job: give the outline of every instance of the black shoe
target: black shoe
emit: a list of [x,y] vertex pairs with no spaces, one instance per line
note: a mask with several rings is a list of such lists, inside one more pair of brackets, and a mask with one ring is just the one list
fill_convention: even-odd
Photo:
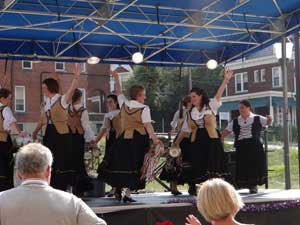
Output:
[[257,194],[258,193],[258,189],[257,186],[252,186],[254,187],[250,187],[249,190],[250,194]]
[[124,204],[125,203],[129,202],[130,203],[136,202],[136,200],[135,200],[130,197],[124,196],[123,199]]
[[115,198],[119,201],[123,200],[122,199],[122,190],[120,189],[116,189],[115,193],[114,194]]
[[195,196],[197,195],[196,190],[196,186],[193,184],[194,185],[190,185],[188,191],[189,194]]
[[182,195],[182,192],[181,192],[177,190],[174,190],[170,192],[175,196]]

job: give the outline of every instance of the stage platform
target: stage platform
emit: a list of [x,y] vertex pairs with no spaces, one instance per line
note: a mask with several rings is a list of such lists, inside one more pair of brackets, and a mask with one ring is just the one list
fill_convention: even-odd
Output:
[[[195,204],[196,198],[190,196],[184,191],[183,195],[174,197],[168,192],[155,192],[157,193],[134,194],[133,198],[138,201],[136,203],[126,204],[119,202],[113,198],[85,198],[83,199],[97,214],[105,219],[109,225],[154,225],[159,221],[163,221],[168,220],[172,221],[174,225],[184,225],[185,217],[190,214],[194,214],[199,217],[199,218],[203,224],[207,224],[197,212]],[[244,209],[238,214],[238,218],[244,223],[260,225],[300,225],[300,190],[272,190],[261,190],[256,194],[249,194],[247,189],[239,191],[246,205]]]

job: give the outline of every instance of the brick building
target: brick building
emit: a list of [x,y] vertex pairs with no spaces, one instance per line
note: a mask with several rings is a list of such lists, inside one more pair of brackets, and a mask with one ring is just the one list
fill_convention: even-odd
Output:
[[[0,60],[0,67],[2,70],[0,73],[0,85],[9,89],[12,91],[13,100],[11,107],[20,126],[23,127],[26,132],[32,132],[40,116],[40,105],[42,100],[41,85],[42,80],[48,77],[58,76],[63,93],[67,90],[73,78],[73,63],[49,62],[14,61],[10,61]],[[110,78],[110,66],[101,64],[97,65],[89,65],[85,63],[81,63],[81,74],[79,82],[80,83],[79,87],[83,93],[83,103],[87,108],[89,112],[92,127],[94,131],[98,130],[102,123],[103,115],[105,112],[105,97],[110,91],[110,86],[109,82]]]
[[[222,99],[223,104],[220,110],[220,120],[230,120],[238,115],[239,100],[247,99],[251,102],[254,112],[265,116],[270,114],[274,119],[274,125],[282,126],[283,122],[283,100],[282,83],[283,83],[280,63],[276,57],[272,46],[264,50],[255,54],[248,58],[231,63],[228,65],[234,72],[234,77],[227,86],[225,95]],[[289,108],[289,119],[292,125],[296,125],[295,83],[294,66],[294,61],[292,60],[288,62],[288,86]]]

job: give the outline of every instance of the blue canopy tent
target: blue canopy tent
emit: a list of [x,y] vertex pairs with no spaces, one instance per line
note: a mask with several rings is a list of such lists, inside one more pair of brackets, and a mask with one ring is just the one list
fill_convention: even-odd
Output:
[[221,63],[226,63],[236,59],[244,57],[269,45],[279,40],[282,35],[288,35],[300,30],[300,0],[228,0],[224,1],[218,0],[167,0],[161,1],[151,0],[35,0],[0,0],[0,57],[10,59],[46,60],[65,61],[84,61],[91,56],[96,56],[100,58],[102,63],[132,63],[131,57],[134,52],[141,51],[144,55],[144,63],[149,65],[170,66],[200,66],[205,64],[208,59],[214,59]]

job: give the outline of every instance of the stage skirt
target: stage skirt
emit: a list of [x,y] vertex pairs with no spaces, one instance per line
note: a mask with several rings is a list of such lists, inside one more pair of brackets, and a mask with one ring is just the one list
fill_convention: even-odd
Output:
[[104,180],[113,187],[122,188],[129,188],[133,190],[145,189],[145,181],[140,179],[141,175],[141,169],[143,165],[144,157],[150,146],[150,140],[148,135],[142,135],[135,130],[132,139],[124,139],[123,133],[110,148],[108,151],[109,152],[107,173],[110,174]]
[[239,141],[235,144],[236,148],[236,183],[239,188],[251,188],[252,186],[265,184],[267,179],[266,174],[267,169],[265,155],[263,145],[259,140],[254,139],[246,139]]
[[0,191],[8,190],[9,189],[13,187],[13,146],[12,141],[10,135],[8,135],[7,142],[0,142]]
[[177,182],[177,184],[184,184],[185,180],[185,177],[183,173],[183,163],[186,163],[190,157],[189,154],[189,144],[190,140],[189,138],[185,138],[181,141],[180,146],[181,152],[181,156],[180,156],[176,158],[172,158],[171,156],[167,156],[166,162],[159,177],[162,180],[164,180],[168,182]]
[[51,182],[51,186],[58,189],[65,190],[67,189],[68,185],[74,186],[76,182],[76,160],[74,156],[79,154],[76,154],[75,148],[73,152],[72,145],[72,136],[70,133],[66,134],[59,134],[53,124],[48,124],[46,130],[45,136],[43,138],[43,144],[51,150],[54,159],[52,169]]
[[230,181],[230,176],[227,172],[227,169],[223,145],[220,138],[210,138],[206,129],[204,128],[198,128],[196,135],[196,139],[194,142],[190,142],[189,146],[186,160],[183,164],[182,177],[183,181],[190,184],[201,183],[211,178],[223,178]]
[[108,169],[109,157],[111,157],[110,151],[109,151],[110,149],[116,141],[116,133],[114,129],[110,129],[109,135],[107,139],[106,140],[105,147],[105,151],[103,159],[99,166],[97,171],[98,173],[98,179],[103,180],[104,180],[111,174],[107,171]]

